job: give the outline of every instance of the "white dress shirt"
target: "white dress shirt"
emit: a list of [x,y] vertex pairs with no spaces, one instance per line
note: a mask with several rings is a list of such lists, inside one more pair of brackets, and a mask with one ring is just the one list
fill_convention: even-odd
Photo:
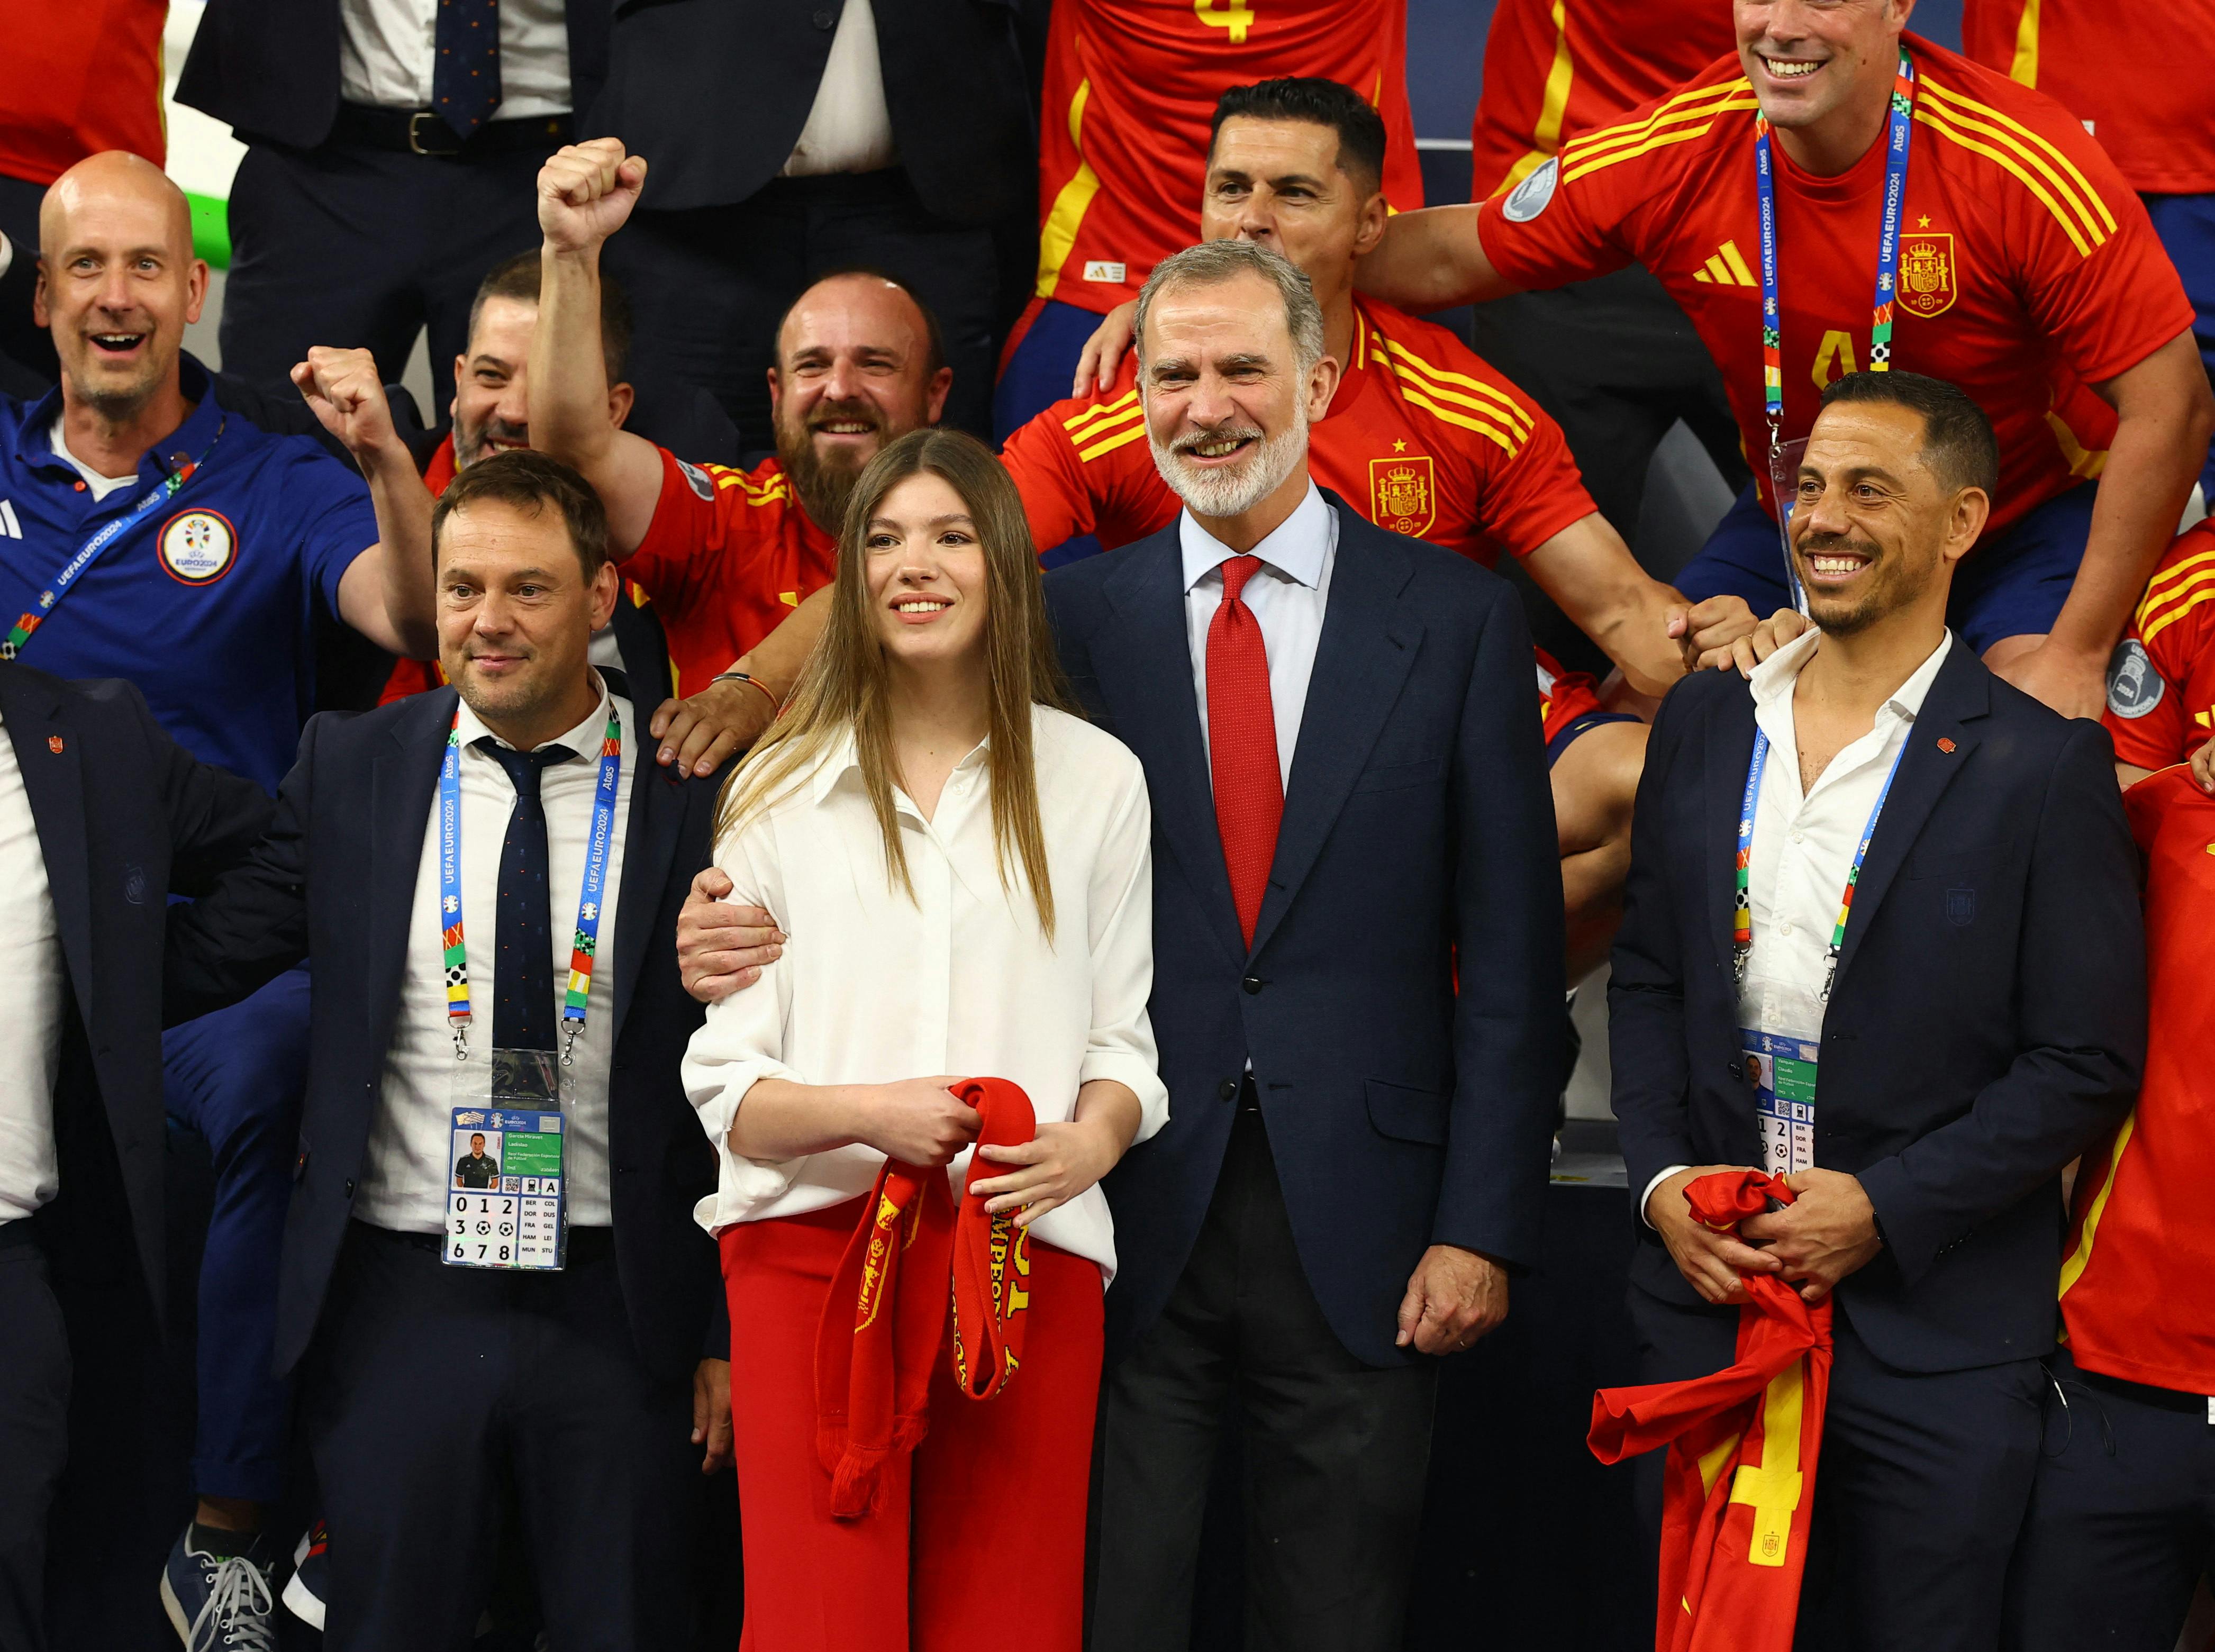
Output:
[[893,165],[896,157],[871,0],[845,0],[821,80],[801,132],[782,170],[788,176],[868,172]]
[[[850,738],[788,796],[717,843],[715,862],[735,884],[728,900],[768,909],[790,937],[757,984],[711,1007],[685,1054],[683,1082],[722,1162],[719,1189],[695,1212],[708,1230],[826,1208],[868,1192],[885,1158],[860,1144],[776,1164],[732,1154],[727,1134],[749,1088],[766,1078],[821,1085],[872,1084],[945,1073],[1003,1078],[1023,1087],[1040,1123],[1070,1120],[1083,1083],[1104,1078],[1127,1085],[1141,1102],[1140,1141],[1161,1129],[1169,1109],[1145,1004],[1152,985],[1150,814],[1142,769],[1127,747],[1080,719],[1042,707],[1034,709],[1034,748],[1041,829],[1055,900],[1056,930],[1048,940],[1018,866],[1009,889],[1000,881],[991,804],[989,740],[955,765],[930,820],[896,790],[897,819],[915,896],[894,887]],[[1034,1224],[1038,1239],[1114,1270],[1114,1225],[1097,1186]],[[958,1194],[972,1157],[965,1150],[948,1170]]]
[[[432,107],[437,0],[341,0],[341,98],[357,104],[414,109]],[[550,116],[572,111],[568,40],[564,0],[500,0],[499,59],[503,97],[488,119],[500,120]]]
[[[353,1214],[366,1223],[402,1231],[442,1231],[452,1176],[451,1108],[483,1097],[462,1095],[457,1086],[482,1081],[490,1066],[496,986],[497,894],[500,855],[516,794],[503,765],[473,744],[491,733],[464,703],[460,709],[461,888],[472,1010],[469,1062],[457,1062],[446,1013],[436,795],[426,820],[414,896],[402,989],[385,1061],[380,1098],[371,1121]],[[540,782],[548,834],[552,979],[557,995],[568,977],[606,715],[611,704],[622,721],[621,767],[585,1031],[575,1043],[573,1065],[560,1068],[570,1225],[602,1227],[611,1223],[607,1084],[613,1039],[615,948],[630,795],[639,754],[632,704],[603,688],[593,712],[555,741],[579,753],[576,760],[547,767]]]
[[[1823,640],[1813,628],[1756,667],[1749,683],[1758,726],[1770,744],[1756,803],[1748,889],[1752,939],[1744,980],[1752,990],[1770,983],[1799,1003],[1819,1006],[1828,973],[1829,947],[1853,858],[1895,760],[1903,751],[1927,694],[1953,643],[1950,633],[1877,711],[1870,731],[1838,752],[1807,792],[1802,793],[1794,710],[1795,679]],[[1648,1183],[1640,1207],[1641,1215],[1658,1183],[1687,1166],[1667,1166]],[[1751,1027],[1758,1011],[1749,992],[1739,1024]],[[1786,1029],[1820,1035],[1819,1026]]]
[[[1298,737],[1322,627],[1337,540],[1337,518],[1312,482],[1304,499],[1286,519],[1252,549],[1264,564],[1244,586],[1241,598],[1255,617],[1264,640],[1281,778],[1287,790]],[[1221,563],[1238,553],[1213,538],[1186,510],[1178,519],[1188,637],[1203,747],[1208,740],[1207,645],[1208,629],[1222,601]]]
[[53,1089],[58,1073],[65,970],[44,855],[12,741],[0,728],[0,887],[9,892],[9,918],[0,928],[0,1222],[28,1217],[54,1197],[59,1183],[53,1127]]

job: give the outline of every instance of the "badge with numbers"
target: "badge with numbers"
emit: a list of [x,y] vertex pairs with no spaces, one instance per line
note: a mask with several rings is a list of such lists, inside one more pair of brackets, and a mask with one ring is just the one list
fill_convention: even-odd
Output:
[[443,1260],[449,1265],[496,1269],[558,1270],[566,1262],[566,1125],[559,1106],[558,1071],[553,1052],[494,1050],[488,1096],[453,1107]]
[[1815,1084],[1819,1044],[1752,1029],[1741,1029],[1743,1072],[1754,1097],[1763,1148],[1762,1168],[1779,1177],[1814,1167]]

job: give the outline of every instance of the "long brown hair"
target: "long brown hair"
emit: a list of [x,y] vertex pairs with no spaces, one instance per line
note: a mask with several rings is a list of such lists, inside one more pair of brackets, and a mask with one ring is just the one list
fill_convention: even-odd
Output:
[[881,832],[888,880],[915,898],[893,803],[898,770],[893,747],[887,666],[867,595],[865,541],[868,525],[893,487],[925,472],[944,480],[965,501],[985,553],[992,815],[997,866],[1003,887],[1010,889],[1009,864],[1019,862],[1046,936],[1054,934],[1054,902],[1040,819],[1031,709],[1038,703],[1080,715],[1055,654],[1035,553],[1019,493],[998,460],[979,441],[960,432],[930,429],[909,433],[882,449],[858,478],[840,531],[834,597],[827,622],[781,716],[723,785],[715,825],[719,841],[750,817],[790,796],[849,731],[853,734],[865,788]]

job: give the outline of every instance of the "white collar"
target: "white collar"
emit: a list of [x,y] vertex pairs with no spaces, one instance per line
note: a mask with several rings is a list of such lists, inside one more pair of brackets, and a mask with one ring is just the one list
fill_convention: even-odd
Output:
[[[1292,513],[1249,552],[1284,575],[1313,590],[1321,583],[1327,558],[1336,540],[1336,518],[1311,479],[1305,494]],[[1183,588],[1188,593],[1206,574],[1237,553],[1222,544],[1196,521],[1188,508],[1180,513],[1178,525],[1182,562]]]
[[[859,774],[858,742],[850,727],[842,732],[807,782],[809,801],[819,804],[850,774]],[[950,774],[958,774],[988,765],[991,755],[991,740],[989,734],[956,763]],[[896,802],[905,798],[895,783]]]
[[[1823,633],[1813,627],[1756,666],[1749,680],[1749,688],[1758,709],[1768,709],[1781,701],[1789,702],[1799,673],[1819,647]],[[1954,642],[1949,629],[1934,650],[1886,701],[1884,709],[1909,722],[1916,718]]]
[[[597,758],[600,752],[604,733],[612,702],[604,679],[595,669],[591,675],[600,694],[592,711],[572,729],[534,749],[543,750],[551,745],[564,745],[580,757]],[[490,737],[501,746],[512,749],[507,741],[489,730],[465,700],[460,701],[457,728],[463,749],[472,746],[479,738]]]

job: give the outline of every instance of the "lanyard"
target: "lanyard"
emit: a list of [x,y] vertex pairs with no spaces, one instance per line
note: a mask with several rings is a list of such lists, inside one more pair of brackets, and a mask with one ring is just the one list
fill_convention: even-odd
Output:
[[[570,966],[561,1014],[565,1036],[561,1060],[571,1065],[574,1043],[585,1029],[605,875],[610,856],[620,767],[620,722],[611,703],[603,741]],[[467,1059],[467,1030],[472,1023],[459,868],[460,806],[459,768],[461,747],[458,705],[441,764],[439,783],[439,855],[443,950],[449,1023],[457,1059]]]
[[[1770,746],[1766,734],[1758,728],[1739,820],[1734,870],[1734,900],[1733,943],[1734,982],[1743,986],[1752,941],[1750,896],[1750,869],[1755,816]],[[1855,892],[1874,831],[1908,745],[1905,739],[1887,775],[1857,844],[1845,881],[1829,945],[1820,1002],[1827,1003],[1839,964]]]
[[[1916,75],[1906,50],[1903,46],[1890,101],[1884,205],[1880,236],[1868,371],[1879,372],[1889,371],[1899,229],[1909,156]],[[1757,115],[1755,154],[1762,281],[1764,404],[1772,453],[1780,446],[1783,413],[1781,316],[1773,163],[1769,122]]]
[[0,646],[0,660],[15,660],[27,642],[61,602],[82,574],[128,530],[180,491],[206,463],[227,424],[227,413],[199,458],[185,463],[138,501],[125,515],[109,520],[92,534],[49,581],[38,598],[35,610],[21,614]]

